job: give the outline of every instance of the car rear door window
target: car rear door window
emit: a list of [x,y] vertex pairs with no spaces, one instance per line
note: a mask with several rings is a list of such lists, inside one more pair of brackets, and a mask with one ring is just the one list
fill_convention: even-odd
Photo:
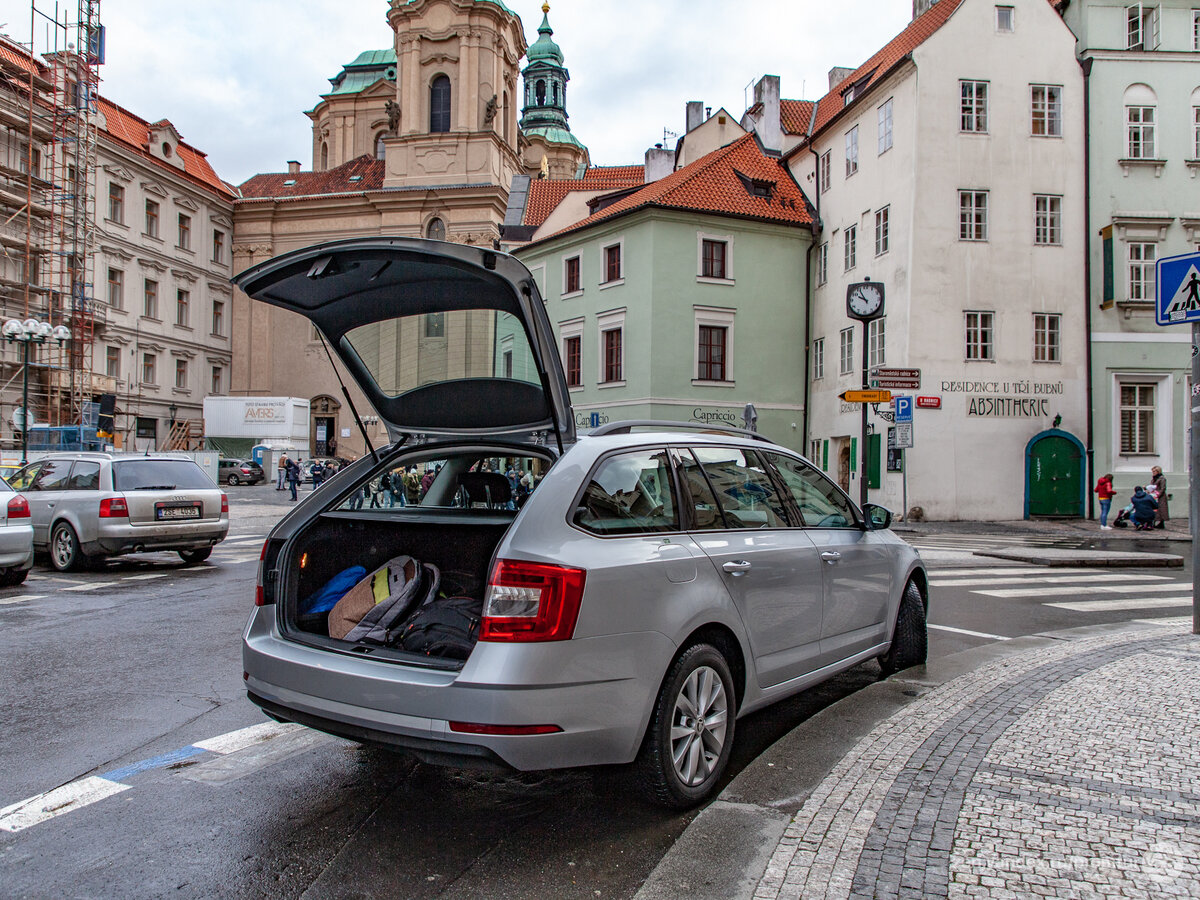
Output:
[[96,462],[88,461],[79,461],[74,464],[67,487],[68,490],[97,490],[99,486],[100,465]]
[[774,464],[800,512],[805,526],[816,528],[839,528],[856,527],[856,517],[849,501],[835,484],[801,460],[776,454],[768,454],[770,461]]
[[[691,472],[686,463],[684,469],[689,489],[697,483],[696,474],[702,474],[711,489],[707,496],[713,497],[723,516],[724,524],[713,521],[709,528],[773,528],[786,527],[789,523],[783,501],[770,477],[764,464],[754,451],[720,447],[693,447],[692,452],[699,465],[700,473]],[[697,509],[697,528],[703,528],[701,516],[703,510]]]
[[669,460],[664,448],[641,450],[608,457],[598,465],[579,499],[573,522],[587,531],[603,535],[622,535],[642,533],[679,531],[679,521]]
[[61,491],[67,489],[71,467],[71,460],[47,460],[38,474],[31,488],[38,491]]
[[8,482],[14,490],[21,491],[30,490],[33,483],[41,469],[43,464],[39,462],[31,464],[19,470],[8,479]]

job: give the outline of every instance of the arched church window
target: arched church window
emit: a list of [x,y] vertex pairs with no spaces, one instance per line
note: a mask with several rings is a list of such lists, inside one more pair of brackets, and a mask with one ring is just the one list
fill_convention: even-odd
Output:
[[386,150],[384,140],[387,132],[381,132],[376,136],[374,148],[374,154],[376,159],[380,160],[384,159]]
[[321,146],[320,156],[321,164],[321,169],[324,170],[328,169],[329,163],[329,152],[327,143],[323,142]]
[[559,99],[559,87],[556,81],[552,86],[552,99],[553,105],[558,106],[560,102]]
[[446,230],[444,221],[437,217],[433,217],[429,222],[426,228],[426,238],[433,240],[445,240],[446,234]]
[[545,81],[539,79],[536,83],[536,90],[535,88],[537,105],[541,106],[545,104],[546,94],[546,85]]
[[451,113],[451,86],[450,79],[444,75],[438,75],[432,81],[430,87],[430,133],[446,133],[450,131]]

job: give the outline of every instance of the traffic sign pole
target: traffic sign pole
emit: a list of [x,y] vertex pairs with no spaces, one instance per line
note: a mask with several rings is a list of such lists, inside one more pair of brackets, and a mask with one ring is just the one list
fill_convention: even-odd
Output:
[[1196,394],[1200,381],[1200,322],[1192,321],[1191,374],[1192,393],[1187,399],[1190,412],[1189,519],[1192,541],[1193,609],[1193,634],[1200,634],[1200,578],[1197,574],[1200,570],[1200,491],[1197,486],[1200,481],[1200,408],[1200,394]]

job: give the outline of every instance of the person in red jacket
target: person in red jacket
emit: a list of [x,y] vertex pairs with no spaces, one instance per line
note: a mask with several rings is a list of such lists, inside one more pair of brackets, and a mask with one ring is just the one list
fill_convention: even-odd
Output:
[[1100,504],[1100,524],[1101,530],[1111,530],[1111,526],[1107,524],[1108,515],[1114,494],[1113,477],[1111,473],[1103,476],[1099,479],[1094,490],[1098,497]]

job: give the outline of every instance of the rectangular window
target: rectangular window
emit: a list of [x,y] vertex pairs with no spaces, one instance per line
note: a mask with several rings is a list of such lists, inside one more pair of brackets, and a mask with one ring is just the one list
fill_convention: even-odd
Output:
[[858,125],[845,134],[845,172],[847,178],[853,175],[858,171]]
[[961,101],[960,106],[960,131],[971,133],[988,133],[988,81],[960,80],[960,86]]
[[854,329],[852,327],[840,330],[840,344],[839,375],[845,375],[852,374],[854,369],[853,354],[854,356]]
[[157,238],[159,234],[159,205],[156,201],[146,200],[145,205],[145,234],[150,237]]
[[188,385],[188,361],[185,359],[176,359],[175,388],[186,389]]
[[142,383],[147,384],[156,384],[156,356],[152,353],[144,353],[142,364]]
[[124,224],[124,213],[125,191],[124,187],[114,183],[110,183],[108,195],[109,199],[108,219],[119,224]]
[[1156,243],[1129,243],[1128,248],[1128,299],[1136,301],[1154,301],[1156,297],[1155,279],[1156,251]]
[[1200,9],[1192,9],[1192,51],[1200,51]]
[[582,336],[573,336],[564,339],[564,352],[567,383],[569,387],[577,387],[582,386],[582,363],[581,358]]
[[1154,427],[1155,401],[1156,385],[1152,383],[1120,383],[1120,454],[1155,454]]
[[702,241],[702,276],[719,279],[726,279],[726,242],[706,239]]
[[136,417],[136,437],[142,439],[147,439],[156,440],[157,432],[157,419],[146,417]]
[[144,307],[143,316],[150,318],[157,318],[157,308],[158,284],[155,280],[146,279],[144,283]]
[[882,154],[893,146],[893,102],[890,98],[878,108],[878,153]]
[[219,300],[214,300],[212,308],[212,334],[219,336],[223,336],[224,332],[224,302]]
[[502,354],[502,373],[504,378],[511,379],[513,376],[513,350],[505,350]]
[[604,252],[605,266],[605,282],[608,283],[620,280],[622,276],[621,257],[621,247],[619,244],[605,248]]
[[1156,108],[1152,106],[1126,106],[1126,113],[1128,159],[1154,159],[1156,150],[1156,127],[1155,118]]
[[1055,85],[1031,85],[1031,133],[1035,136],[1062,137],[1062,87]]
[[564,293],[569,294],[581,291],[581,262],[580,257],[576,256],[565,260],[564,277]]
[[988,241],[988,191],[959,191],[960,205],[960,241]]
[[182,213],[178,215],[178,241],[177,245],[179,249],[190,250],[191,228],[191,217]]
[[995,8],[996,14],[996,31],[1000,33],[1011,33],[1015,31],[1015,9],[1011,6],[1001,6],[997,5]]
[[1159,46],[1159,10],[1157,6],[1151,6],[1138,2],[1126,7],[1127,34],[1126,49],[1130,50],[1145,51],[1157,50]]
[[186,290],[180,289],[177,292],[177,317],[176,324],[180,326],[189,326],[190,293]]
[[994,360],[994,312],[965,312],[966,338],[966,360]]
[[623,379],[622,336],[622,329],[604,330],[603,335],[604,359],[604,382],[619,382]]
[[882,366],[886,365],[885,342],[885,317],[868,321],[867,333],[868,345],[868,367]]
[[813,341],[812,349],[813,369],[813,379],[816,380],[823,378],[824,372],[824,338]]
[[1200,106],[1195,106],[1192,108],[1193,116],[1193,148],[1192,159],[1200,159]]
[[223,392],[223,369],[219,366],[213,366],[211,370],[210,393],[215,394],[219,394]]
[[217,230],[213,230],[212,257],[212,262],[219,263],[224,263],[224,232]]
[[824,243],[818,248],[817,259],[817,284],[822,285],[827,282],[828,274],[828,243]]
[[105,373],[108,377],[115,378],[120,378],[120,366],[121,352],[119,347],[107,346],[106,348],[105,367]]
[[848,226],[844,232],[844,267],[845,271],[850,271],[856,266],[856,226]]
[[108,268],[108,301],[111,307],[115,309],[123,309],[123,303],[124,271],[114,268]]
[[726,362],[727,329],[723,327],[700,325],[699,330],[698,358],[699,362],[698,379],[709,381],[727,381]]
[[1060,350],[1061,318],[1060,314],[1034,314],[1034,345],[1033,362],[1061,362]]
[[878,256],[888,252],[890,244],[889,229],[890,207],[886,206],[875,212],[875,255]]
[[831,183],[831,150],[826,152],[819,157],[818,171],[819,193],[826,193],[830,189]]
[[1041,246],[1060,245],[1062,232],[1062,197],[1050,195],[1035,195],[1035,244]]

